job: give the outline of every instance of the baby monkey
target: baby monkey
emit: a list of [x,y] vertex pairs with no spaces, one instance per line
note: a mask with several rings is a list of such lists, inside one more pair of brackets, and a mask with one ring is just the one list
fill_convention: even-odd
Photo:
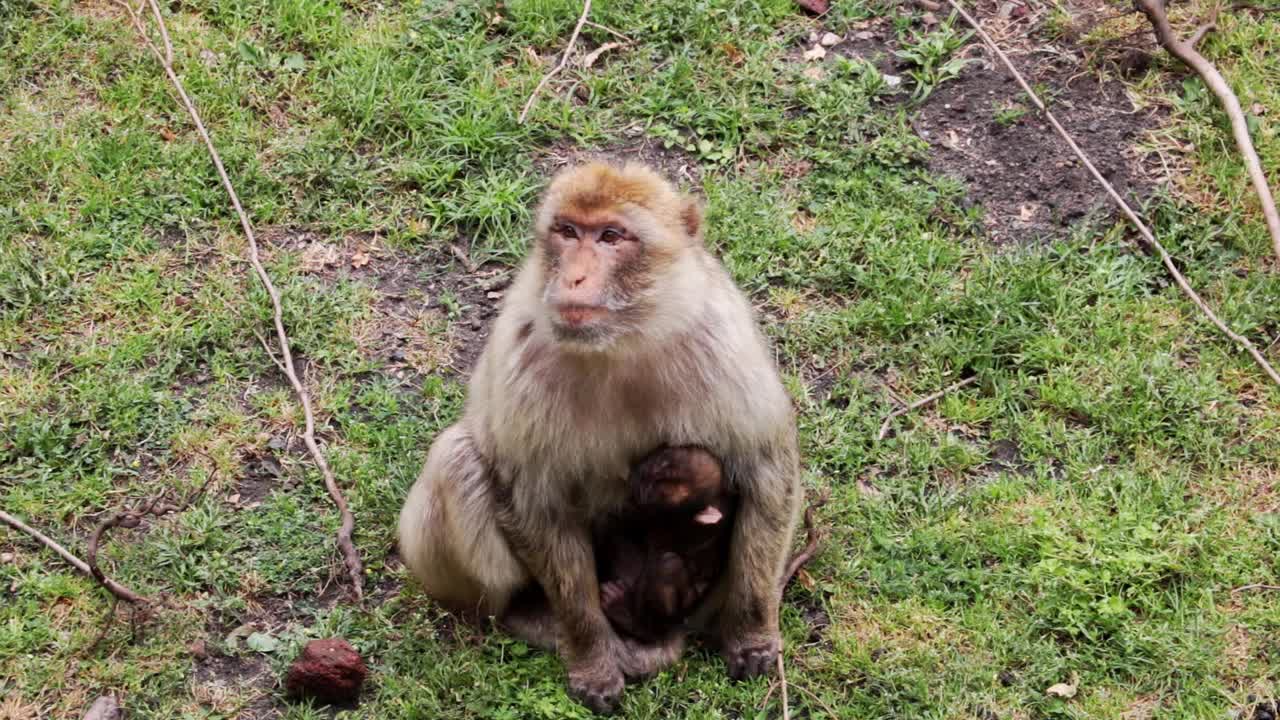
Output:
[[632,468],[630,480],[632,501],[625,517],[618,518],[597,536],[601,608],[616,630],[643,642],[657,642],[674,630],[697,607],[726,565],[736,500],[727,490],[720,461],[700,446],[661,447]]

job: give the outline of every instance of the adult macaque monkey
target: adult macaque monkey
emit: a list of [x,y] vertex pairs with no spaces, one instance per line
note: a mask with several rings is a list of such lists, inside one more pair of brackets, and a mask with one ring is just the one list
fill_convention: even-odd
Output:
[[[598,713],[615,708],[627,677],[648,675],[676,658],[681,648],[644,646],[618,637],[602,613],[591,538],[593,525],[628,502],[630,466],[661,445],[699,445],[721,459],[729,488],[740,497],[724,580],[706,605],[731,677],[742,678],[769,672],[780,650],[779,614],[781,579],[798,517],[800,497],[797,439],[791,404],[745,297],[703,245],[701,206],[644,166],[594,163],[561,172],[551,183],[536,213],[534,244],[507,297],[472,377],[464,417],[437,437],[400,515],[399,546],[403,559],[430,596],[452,608],[495,616],[519,637],[556,650],[566,665],[570,692]],[[549,612],[519,601],[534,581],[545,594]]]

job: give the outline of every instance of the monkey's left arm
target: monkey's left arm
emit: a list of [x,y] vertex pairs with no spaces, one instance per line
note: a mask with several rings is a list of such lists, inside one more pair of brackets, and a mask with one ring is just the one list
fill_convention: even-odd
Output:
[[770,672],[781,649],[779,623],[781,580],[799,516],[801,496],[798,450],[794,430],[742,457],[733,458],[729,470],[740,496],[727,569],[727,591],[718,621],[723,653],[730,676],[736,679],[752,677]]

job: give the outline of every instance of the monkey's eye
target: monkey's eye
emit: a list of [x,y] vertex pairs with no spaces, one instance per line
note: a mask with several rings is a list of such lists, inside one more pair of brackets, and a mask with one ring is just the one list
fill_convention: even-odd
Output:
[[567,239],[577,239],[578,235],[576,230],[573,226],[566,224],[562,224],[555,229],[556,233]]
[[623,239],[623,235],[622,232],[615,228],[606,228],[600,236],[600,241],[605,244],[610,245],[614,245]]

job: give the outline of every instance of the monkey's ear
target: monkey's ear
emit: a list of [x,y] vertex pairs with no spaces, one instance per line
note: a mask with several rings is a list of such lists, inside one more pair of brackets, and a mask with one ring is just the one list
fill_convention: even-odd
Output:
[[686,232],[689,237],[696,240],[700,240],[703,227],[703,211],[700,203],[696,198],[690,197],[686,197],[681,212],[681,221]]

